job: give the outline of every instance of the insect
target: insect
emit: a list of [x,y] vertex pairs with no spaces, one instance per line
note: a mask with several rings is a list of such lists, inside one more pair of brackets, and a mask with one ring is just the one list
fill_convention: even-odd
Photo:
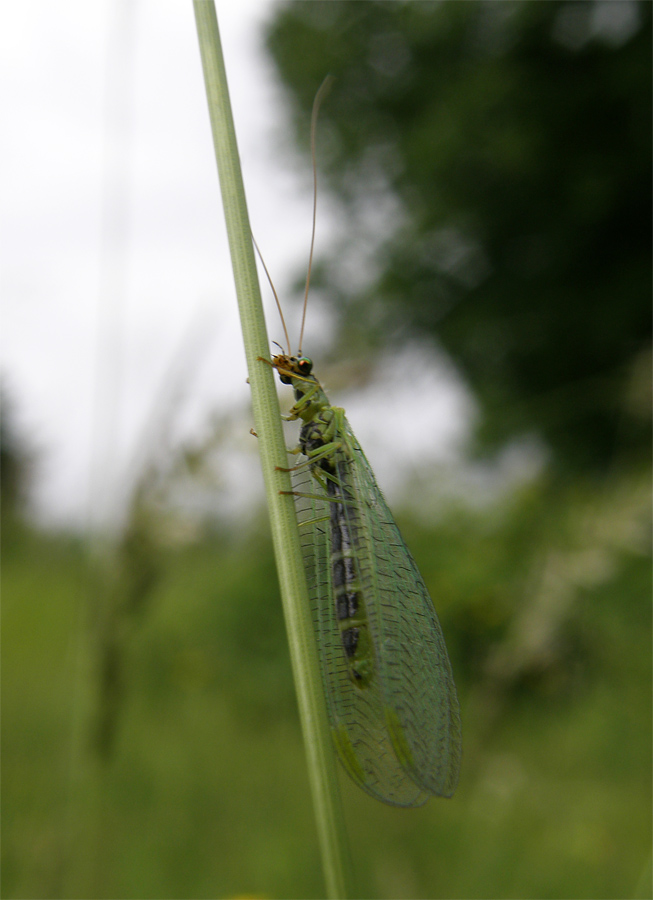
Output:
[[[270,361],[282,383],[293,387],[295,403],[285,419],[301,421],[299,444],[291,453],[303,458],[291,468],[293,487],[329,719],[336,750],[346,771],[363,790],[385,803],[406,807],[422,805],[429,795],[452,796],[457,786],[461,756],[461,726],[458,700],[447,649],[431,597],[376,482],[374,474],[341,408],[333,407],[313,371],[312,361],[300,352],[295,356],[283,350]],[[311,130],[314,177],[313,231],[302,322],[303,335],[315,233],[315,125],[326,82],[315,97]]]

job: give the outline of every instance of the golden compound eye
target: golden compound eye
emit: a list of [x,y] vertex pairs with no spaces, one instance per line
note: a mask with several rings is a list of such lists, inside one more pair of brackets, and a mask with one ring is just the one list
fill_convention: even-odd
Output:
[[312,359],[305,357],[300,357],[297,361],[297,368],[301,375],[310,375],[313,367]]

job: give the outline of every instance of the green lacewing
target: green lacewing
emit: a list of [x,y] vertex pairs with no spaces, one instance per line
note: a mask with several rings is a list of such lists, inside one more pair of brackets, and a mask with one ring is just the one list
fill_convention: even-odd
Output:
[[[289,350],[274,356],[271,362],[282,383],[293,387],[295,402],[286,420],[301,420],[299,444],[291,453],[303,455],[302,462],[290,468],[330,726],[338,755],[345,770],[363,790],[385,803],[407,807],[421,805],[431,795],[452,796],[458,783],[461,758],[461,728],[459,706],[452,671],[442,631],[431,597],[377,484],[371,468],[341,408],[333,407],[312,370],[313,362],[299,351],[295,357]],[[301,349],[315,235],[317,185],[315,155],[315,132],[319,103],[329,85],[327,79],[315,98],[310,132],[314,177],[313,229],[300,338]],[[272,286],[283,324],[287,347],[290,343],[278,298]]]

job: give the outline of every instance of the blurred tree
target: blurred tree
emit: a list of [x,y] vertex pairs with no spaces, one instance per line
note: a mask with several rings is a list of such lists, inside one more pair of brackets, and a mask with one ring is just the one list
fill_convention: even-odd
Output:
[[16,426],[14,406],[4,387],[0,395],[0,505],[3,529],[6,538],[6,528],[17,520],[24,511],[28,486],[34,463],[33,454],[26,445]]
[[[307,118],[316,89],[328,71],[337,79],[321,114],[317,162],[345,208],[339,244],[315,274],[341,306],[341,336],[377,341],[383,333],[428,336],[445,348],[477,395],[483,414],[478,435],[480,448],[491,449],[516,436],[535,431],[547,442],[560,472],[602,472],[626,452],[629,460],[649,454],[650,423],[646,389],[650,364],[651,192],[651,4],[634,0],[579,2],[350,2],[313,0],[279,5],[266,38],[281,77],[292,96],[297,140],[307,146]],[[374,273],[364,289],[351,288],[355,259]],[[371,243],[374,258],[364,258]]]

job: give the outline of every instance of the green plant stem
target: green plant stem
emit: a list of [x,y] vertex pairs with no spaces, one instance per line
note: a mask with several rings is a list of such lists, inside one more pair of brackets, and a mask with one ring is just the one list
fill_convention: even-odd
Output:
[[291,491],[289,474],[275,468],[286,465],[287,456],[272,368],[260,360],[269,356],[269,346],[261,300],[244,189],[215,8],[213,0],[193,0],[214,143],[245,347],[254,417],[270,515],[272,534],[300,715],[302,725],[328,898],[345,897],[348,851],[333,748],[326,712],[313,631],[293,498],[279,491]]

